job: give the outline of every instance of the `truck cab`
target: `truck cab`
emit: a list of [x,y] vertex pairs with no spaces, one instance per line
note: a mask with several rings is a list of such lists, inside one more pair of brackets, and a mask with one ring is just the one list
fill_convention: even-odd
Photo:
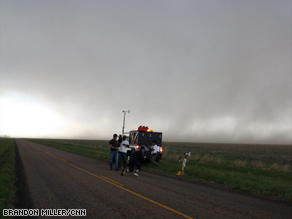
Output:
[[153,130],[145,129],[141,130],[143,129],[133,130],[129,132],[129,143],[130,147],[128,149],[128,155],[130,155],[133,151],[138,150],[144,145],[145,149],[144,153],[146,157],[145,159],[146,161],[150,161],[150,159],[151,153],[149,148],[148,147],[152,146],[152,142],[154,139],[156,143],[159,148],[159,153],[158,151],[156,160],[158,163],[161,158],[162,160],[162,150],[163,152],[162,143],[162,133],[160,132],[153,132]]

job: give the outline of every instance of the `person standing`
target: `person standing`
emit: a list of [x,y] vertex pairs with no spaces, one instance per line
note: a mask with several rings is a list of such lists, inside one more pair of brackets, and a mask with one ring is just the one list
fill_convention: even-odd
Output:
[[129,146],[129,142],[127,141],[127,137],[125,134],[123,137],[123,140],[120,145],[119,150],[120,159],[119,160],[119,166],[121,166],[121,162],[123,162],[123,172],[121,173],[125,174],[127,166],[127,149]]
[[115,163],[115,170],[118,171],[118,161],[119,157],[118,150],[117,134],[114,134],[113,137],[113,139],[109,141],[110,157],[110,163],[109,163],[111,171],[113,169],[112,164],[113,166],[113,160]]
[[156,146],[156,141],[154,141],[156,140],[152,141],[152,146],[150,148],[151,153],[150,160],[150,161],[153,167],[154,163],[156,166],[159,166],[159,164],[157,161],[156,163],[157,153],[159,149],[157,145]]
[[[132,155],[131,156],[129,163],[130,166],[129,171],[132,172],[133,172],[136,165],[137,168],[135,172],[134,171],[134,176],[138,177],[139,175],[138,173],[141,169],[141,162],[143,162],[145,158],[144,155],[144,153],[145,149],[143,145],[141,148],[141,150],[138,150],[134,151]],[[123,176],[123,173],[122,174]]]

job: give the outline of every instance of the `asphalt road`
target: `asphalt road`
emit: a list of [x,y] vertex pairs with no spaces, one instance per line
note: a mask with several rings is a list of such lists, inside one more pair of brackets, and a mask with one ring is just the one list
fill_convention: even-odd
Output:
[[119,171],[111,171],[107,162],[82,156],[23,140],[16,139],[23,179],[22,183],[27,197],[23,197],[23,206],[36,209],[86,209],[86,218],[136,218],[193,218],[197,219],[206,218],[282,218],[292,218],[292,205],[232,192],[221,189],[151,173],[141,171],[139,177],[134,177],[131,172],[122,177]]

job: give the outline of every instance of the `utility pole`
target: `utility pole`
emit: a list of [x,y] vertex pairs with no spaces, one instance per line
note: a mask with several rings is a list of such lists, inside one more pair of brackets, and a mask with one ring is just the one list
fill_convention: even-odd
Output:
[[124,113],[123,124],[122,132],[122,136],[124,136],[124,132],[125,122],[125,117],[127,112],[130,113],[130,110],[126,111],[121,111]]

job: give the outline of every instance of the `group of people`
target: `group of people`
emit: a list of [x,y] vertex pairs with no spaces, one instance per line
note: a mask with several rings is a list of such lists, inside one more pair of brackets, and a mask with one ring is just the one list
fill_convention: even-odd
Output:
[[[110,169],[113,170],[113,163],[115,163],[115,170],[118,171],[119,169],[119,163],[120,165],[123,161],[123,170],[121,174],[123,177],[127,171],[132,172],[134,171],[134,172],[134,177],[135,176],[139,176],[138,172],[141,170],[141,161],[144,161],[145,157],[144,153],[145,149],[144,145],[143,147],[142,145],[141,150],[135,150],[131,155],[129,162],[129,169],[127,169],[127,150],[130,146],[128,141],[127,140],[127,136],[124,135],[121,139],[117,140],[118,136],[117,134],[114,134],[112,139],[109,141],[110,155]],[[151,154],[150,160],[152,164],[157,166],[160,164],[159,163],[155,161],[157,156],[158,148],[155,141],[153,141],[151,147],[149,147]],[[135,172],[134,170],[134,169],[136,165],[136,169]]]

